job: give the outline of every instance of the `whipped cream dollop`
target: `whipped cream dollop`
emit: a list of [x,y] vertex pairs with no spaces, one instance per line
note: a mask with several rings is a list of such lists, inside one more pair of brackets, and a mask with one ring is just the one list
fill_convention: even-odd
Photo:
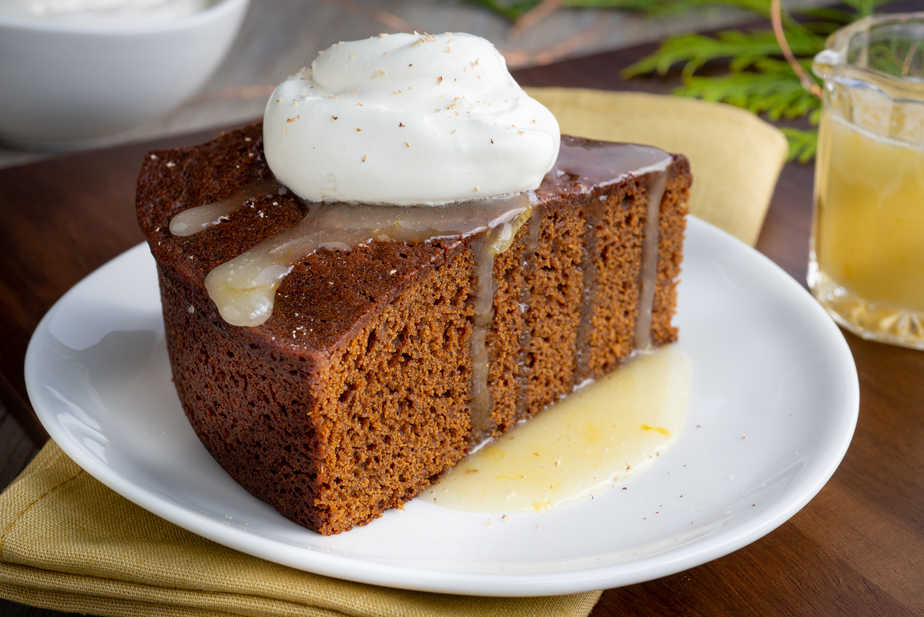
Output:
[[280,84],[269,99],[264,114],[264,149],[267,163],[279,181],[306,200],[356,202],[407,205],[437,205],[535,189],[555,163],[560,145],[560,130],[553,113],[524,92],[509,73],[503,56],[485,39],[460,32],[437,35],[401,33],[338,43],[321,52],[311,65]]

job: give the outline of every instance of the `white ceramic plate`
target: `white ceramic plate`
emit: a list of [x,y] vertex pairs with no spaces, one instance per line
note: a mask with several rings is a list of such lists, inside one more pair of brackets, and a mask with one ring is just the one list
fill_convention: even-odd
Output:
[[693,383],[686,431],[663,457],[628,482],[629,491],[615,490],[545,512],[516,514],[502,521],[501,515],[455,511],[418,499],[368,525],[328,538],[298,527],[238,487],[210,457],[186,421],[170,379],[153,261],[146,247],[137,246],[96,271],[67,293],[42,320],[29,345],[25,368],[26,383],[37,414],[52,437],[73,460],[113,490],[163,518],[217,542],[269,560],[329,576],[394,587],[482,595],[547,595],[613,587],[656,578],[707,562],[753,542],[790,518],[820,490],[842,459],[851,438],[858,413],[858,382],[850,351],[837,328],[805,290],[765,257],[710,225],[690,219],[679,305],[680,346],[693,360]]

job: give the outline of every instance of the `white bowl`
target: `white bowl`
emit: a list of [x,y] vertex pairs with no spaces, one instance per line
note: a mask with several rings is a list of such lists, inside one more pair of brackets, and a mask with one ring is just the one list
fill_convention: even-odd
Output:
[[168,112],[199,89],[217,67],[228,50],[241,25],[249,0],[217,0],[211,7],[171,22],[152,25],[101,26],[75,25],[0,17],[0,141],[40,149],[66,149],[80,147],[127,129]]

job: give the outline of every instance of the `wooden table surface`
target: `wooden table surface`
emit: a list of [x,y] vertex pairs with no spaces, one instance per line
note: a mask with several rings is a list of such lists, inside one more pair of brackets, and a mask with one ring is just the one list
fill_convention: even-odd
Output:
[[[851,615],[924,616],[924,353],[868,342],[845,333],[857,365],[861,391],[861,411],[854,439],[843,463],[820,494],[791,520],[762,539],[730,555],[691,570],[646,583],[606,591],[593,613],[594,617],[676,615]],[[198,134],[64,157],[0,171],[0,338],[0,397],[8,413],[0,409],[0,488],[7,485],[47,438],[28,406],[23,383],[23,358],[29,336],[48,307],[79,279],[142,239],[133,215],[134,180],[143,154],[149,148],[194,143],[209,135]],[[811,213],[812,166],[790,163],[782,175],[757,247],[799,281],[804,281]],[[516,77],[523,85],[555,85],[664,92],[677,77],[623,83],[618,70],[651,49],[644,46],[517,71]],[[0,600],[0,614],[13,616],[57,614]]]

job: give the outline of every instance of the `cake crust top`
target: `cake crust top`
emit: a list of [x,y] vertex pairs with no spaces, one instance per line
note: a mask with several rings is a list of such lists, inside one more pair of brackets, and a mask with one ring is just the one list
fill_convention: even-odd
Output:
[[[273,314],[262,326],[241,329],[224,322],[204,291],[204,279],[210,271],[270,237],[296,225],[306,213],[306,206],[293,194],[261,196],[232,212],[225,221],[191,236],[175,236],[168,231],[171,218],[186,209],[216,202],[249,186],[273,179],[263,155],[261,124],[254,124],[222,134],[209,142],[187,148],[150,152],[144,159],[137,183],[136,204],[138,220],[160,268],[168,268],[187,282],[198,304],[191,309],[211,311],[216,328],[237,328],[244,337],[262,346],[268,342],[317,361],[329,356],[331,349],[349,339],[376,307],[391,302],[401,291],[447,261],[473,239],[454,239],[415,243],[377,241],[359,245],[348,252],[322,249],[299,261],[277,290]],[[670,155],[654,147],[625,144],[621,149],[626,155],[609,168],[594,159],[594,150],[615,144],[562,136],[562,145],[587,151],[571,168],[553,168],[535,192],[536,203],[543,207],[567,207],[579,198],[605,193],[614,180],[652,172],[652,161],[664,160],[669,175],[688,173],[689,165],[682,155]]]

